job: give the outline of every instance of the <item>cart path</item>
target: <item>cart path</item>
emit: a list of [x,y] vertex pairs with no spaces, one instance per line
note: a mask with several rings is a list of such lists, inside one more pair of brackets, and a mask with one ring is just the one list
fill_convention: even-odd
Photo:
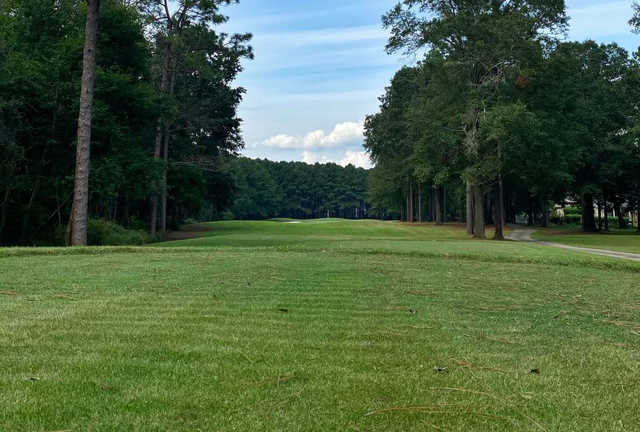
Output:
[[510,240],[521,242],[529,242],[557,248],[597,255],[640,262],[640,254],[630,253],[617,251],[570,246],[553,242],[539,241],[532,238],[532,236],[535,231],[536,230],[528,228],[514,227],[512,231],[507,233],[505,237]]

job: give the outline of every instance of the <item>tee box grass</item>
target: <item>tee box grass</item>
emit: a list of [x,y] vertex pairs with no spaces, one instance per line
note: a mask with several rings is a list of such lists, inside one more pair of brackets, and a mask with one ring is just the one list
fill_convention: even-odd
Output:
[[640,429],[640,265],[530,244],[470,240],[461,226],[413,226],[391,222],[327,220],[302,222],[285,220],[257,222],[221,222],[200,226],[200,237],[143,248],[31,249],[0,249],[0,431],[593,431],[631,431]]

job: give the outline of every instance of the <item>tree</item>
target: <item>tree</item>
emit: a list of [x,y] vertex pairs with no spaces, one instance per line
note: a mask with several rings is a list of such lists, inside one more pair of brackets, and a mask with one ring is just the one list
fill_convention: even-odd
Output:
[[76,161],[74,195],[70,223],[70,244],[74,246],[87,246],[89,191],[90,153],[91,139],[92,113],[96,65],[96,54],[100,0],[87,0],[87,6],[83,63],[79,114],[78,119]]
[[[141,229],[141,221],[150,219],[150,185],[161,180],[166,165],[168,213],[176,225],[188,218],[217,217],[231,199],[232,190],[228,172],[229,161],[242,143],[236,109],[244,90],[230,86],[239,68],[238,53],[247,47],[235,49],[234,38],[203,31],[195,29],[187,52],[176,65],[181,79],[176,80],[175,94],[186,100],[180,105],[159,94],[156,78],[159,70],[153,56],[155,39],[148,20],[131,1],[109,0],[100,4],[100,30],[97,37],[97,52],[91,138],[91,175],[89,181],[89,217],[109,220],[130,228]],[[82,62],[86,16],[76,0],[5,0],[0,3],[0,240],[3,244],[50,245],[68,242],[67,223],[73,198],[75,159],[69,144],[77,139],[78,95],[82,77]],[[155,162],[150,144],[154,140],[158,118],[166,114],[173,124],[167,164]]]
[[[202,1],[180,0],[171,5],[169,0],[141,0],[140,4],[152,25],[155,40],[158,87],[165,100],[165,110],[158,118],[154,143],[153,158],[160,163],[162,159],[161,179],[153,185],[154,193],[152,197],[150,231],[153,236],[157,232],[158,212],[160,210],[160,230],[163,235],[166,231],[167,211],[167,173],[170,151],[170,142],[175,132],[174,122],[176,114],[189,107],[189,101],[176,97],[176,84],[182,78],[178,75],[197,72],[204,73],[202,69],[193,70],[195,59],[205,59],[199,65],[213,69],[219,65],[219,58],[229,59],[229,52],[233,53],[233,78],[240,70],[239,57],[252,57],[252,50],[244,45],[251,39],[250,35],[235,35],[227,40],[226,35],[216,35],[212,28],[226,21],[227,17],[220,13],[220,7],[239,0],[206,0]],[[204,118],[200,112],[198,118]],[[222,82],[228,84],[228,79]]]
[[455,0],[445,2],[438,0],[403,0],[384,16],[383,23],[392,33],[387,48],[390,53],[399,50],[414,52],[422,48],[438,52],[448,61],[459,69],[459,75],[469,87],[464,114],[460,127],[463,132],[469,166],[464,175],[469,186],[468,201],[473,194],[474,207],[467,204],[467,214],[475,207],[473,231],[475,237],[484,238],[484,203],[487,186],[496,181],[502,190],[501,173],[495,178],[487,178],[481,168],[487,155],[480,151],[480,129],[486,108],[495,102],[497,89],[509,69],[520,67],[534,49],[550,35],[566,26],[565,6],[563,0],[471,1]]

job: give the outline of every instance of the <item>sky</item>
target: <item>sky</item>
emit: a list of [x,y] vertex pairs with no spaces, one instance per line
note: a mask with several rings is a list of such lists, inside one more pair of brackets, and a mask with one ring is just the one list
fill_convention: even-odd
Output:
[[[389,34],[381,27],[381,16],[395,4],[397,0],[240,0],[239,4],[228,6],[223,11],[230,19],[221,30],[230,33],[252,33],[255,60],[244,62],[244,69],[235,83],[247,90],[238,114],[243,120],[242,130],[245,143],[244,155],[253,158],[265,158],[276,161],[335,162],[343,165],[350,164],[368,168],[371,164],[363,148],[363,122],[366,115],[377,112],[380,96],[396,71],[405,64],[414,64],[417,58],[386,54],[384,48]],[[568,14],[571,18],[567,39],[580,41],[591,39],[603,43],[616,42],[633,53],[640,45],[640,37],[631,33],[627,23],[632,14],[631,0],[567,0]]]

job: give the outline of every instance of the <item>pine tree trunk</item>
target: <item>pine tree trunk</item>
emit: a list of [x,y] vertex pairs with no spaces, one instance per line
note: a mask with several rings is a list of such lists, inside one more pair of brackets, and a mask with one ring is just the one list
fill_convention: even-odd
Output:
[[596,232],[597,230],[595,224],[593,195],[590,193],[584,193],[582,199],[582,223],[584,232]]
[[404,204],[400,205],[401,221],[406,222],[407,220],[407,216],[406,218],[407,213],[408,203],[408,195],[405,195],[404,198]]
[[[167,181],[168,157],[170,136],[170,125],[167,123],[165,127],[163,142],[163,172],[161,196],[162,200],[161,223],[161,230],[163,237],[166,236],[167,230],[167,202],[168,192],[167,190],[168,186]],[[173,96],[175,87],[177,57],[173,56],[169,73],[169,96]]]
[[504,189],[502,176],[500,173],[498,176],[498,182],[497,201],[495,207],[495,231],[494,240],[504,240],[505,209],[504,208]]
[[169,135],[169,130],[167,126],[164,131],[163,144],[163,160],[164,164],[163,171],[161,187],[161,220],[160,227],[163,238],[166,234],[167,230],[167,171],[168,157]]
[[609,210],[607,202],[606,196],[607,195],[603,194],[603,198],[604,220],[605,231],[609,232]]
[[408,202],[408,207],[407,211],[408,217],[408,222],[413,223],[414,221],[414,209],[413,202],[414,198],[413,189],[413,185],[410,181],[409,183]]
[[550,209],[548,204],[547,204],[544,209],[544,214],[543,225],[544,227],[548,227],[550,223]]
[[423,212],[422,199],[422,183],[418,183],[418,219],[421,224],[423,221],[423,215],[422,210]]
[[83,68],[77,134],[77,143],[73,208],[70,220],[70,242],[72,246],[87,246],[89,187],[90,153],[92,118],[92,110],[96,65],[96,51],[100,0],[87,0],[88,5],[87,10],[83,59]]
[[473,214],[474,214],[473,209],[473,189],[470,183],[467,180],[466,185],[466,226],[468,235],[473,235],[473,226],[474,228],[473,219],[474,219]]
[[474,210],[473,226],[474,238],[482,239],[486,239],[485,228],[485,194],[480,186],[473,186]]
[[621,206],[622,208],[620,201],[617,196],[615,197],[614,198],[614,210],[618,220],[618,224],[619,228],[624,229],[626,229],[628,226],[627,222],[624,217],[622,213]]
[[602,202],[600,201],[597,202],[598,213],[597,217],[598,229],[599,230],[601,231],[603,227],[602,212]]
[[442,219],[443,223],[447,223],[447,190],[446,186],[442,186],[442,198],[443,208]]
[[[158,190],[161,186],[157,181],[154,181],[152,196],[150,226],[150,232],[152,237],[156,235],[157,231],[157,225],[159,201]],[[163,132],[165,129],[165,121],[161,116],[157,122],[153,156],[155,161],[160,161],[163,145]],[[163,95],[167,94],[169,82],[169,75],[170,55],[169,46],[165,47],[163,63],[161,83],[160,90]]]
[[435,209],[434,207],[435,219],[435,223],[438,225],[442,225],[442,207],[441,192],[440,187],[436,186],[433,186],[433,190]]

